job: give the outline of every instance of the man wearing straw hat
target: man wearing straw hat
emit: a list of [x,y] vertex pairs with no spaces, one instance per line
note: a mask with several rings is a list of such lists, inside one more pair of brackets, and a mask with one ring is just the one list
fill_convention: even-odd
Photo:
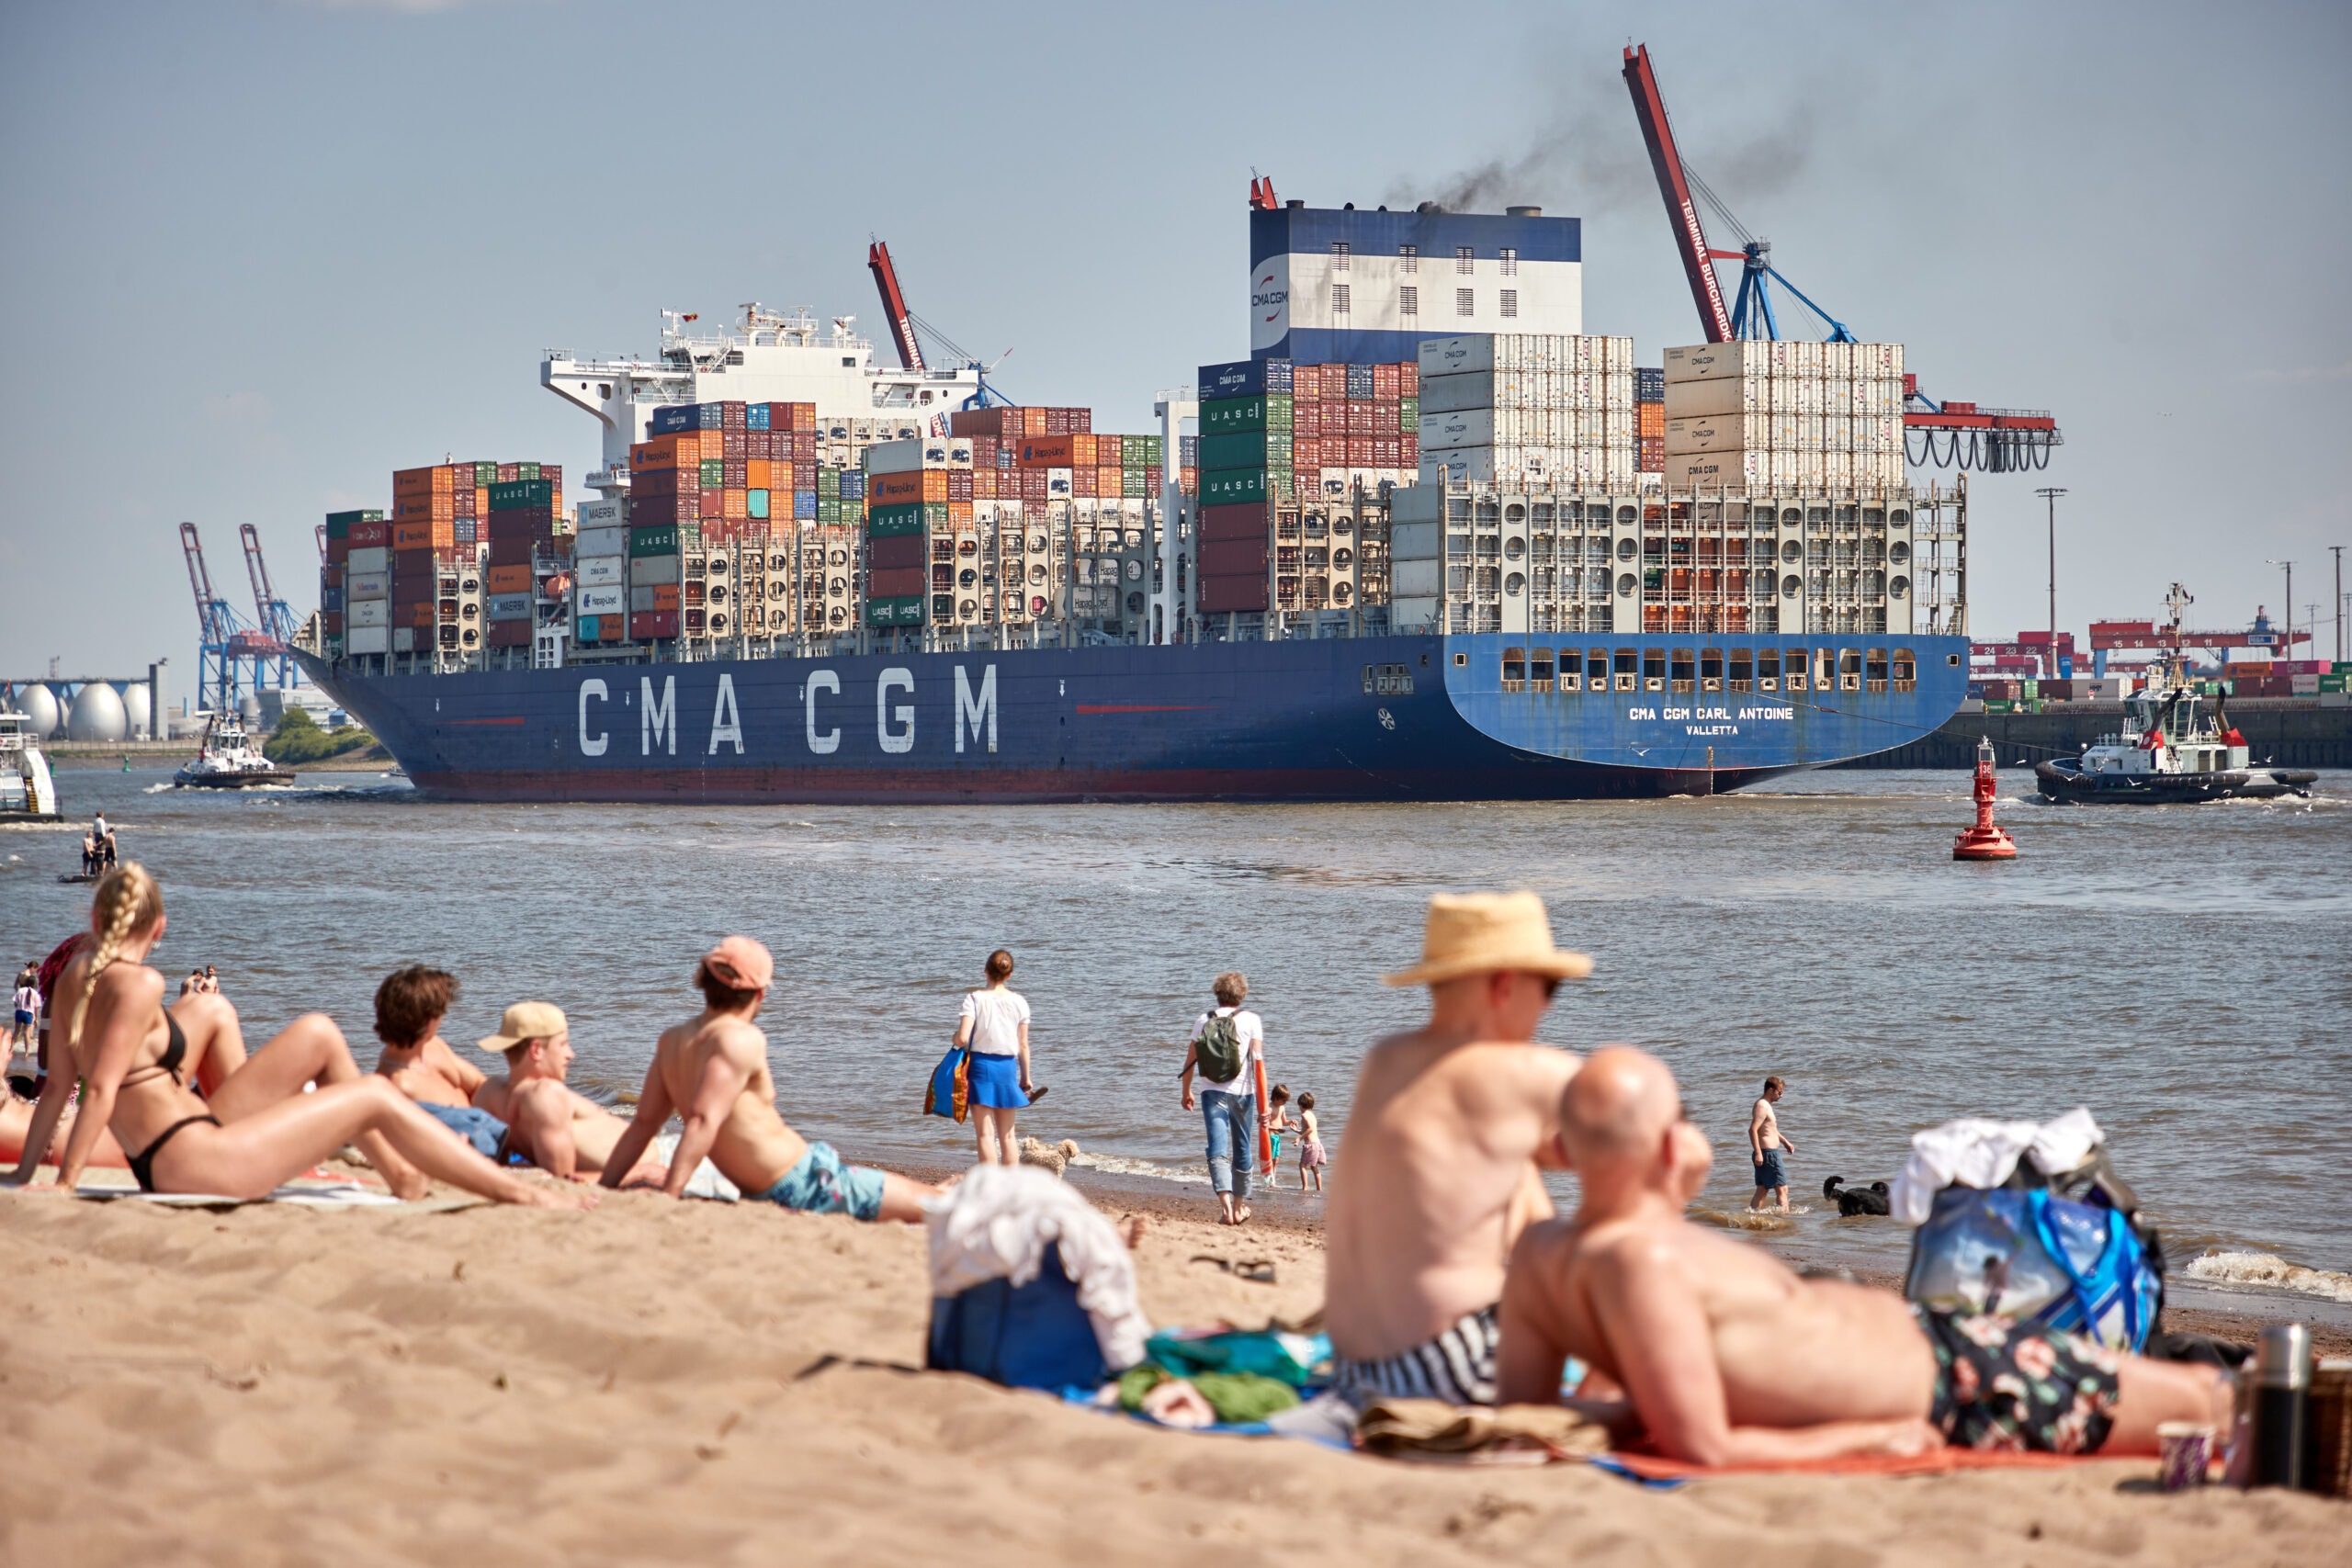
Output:
[[1566,1050],[1533,1043],[1533,1032],[1560,982],[1589,973],[1588,957],[1555,948],[1543,902],[1531,891],[1503,895],[1435,895],[1429,903],[1422,962],[1384,983],[1430,987],[1430,1019],[1420,1030],[1383,1040],[1365,1057],[1348,1116],[1326,1213],[1327,1271],[1325,1325],[1335,1347],[1339,1391],[1361,1404],[1378,1397],[1436,1397],[1457,1404],[1494,1403],[1498,1307],[1510,1250],[1523,1227],[1554,1213],[1538,1171],[1566,1167],[1558,1141],[1560,1099],[1578,1063]]

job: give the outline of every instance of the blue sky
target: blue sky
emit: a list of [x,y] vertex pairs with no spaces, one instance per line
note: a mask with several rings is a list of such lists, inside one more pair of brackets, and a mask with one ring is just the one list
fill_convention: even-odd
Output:
[[869,233],[890,242],[916,310],[985,356],[1017,398],[1094,406],[1099,429],[1145,429],[1154,390],[1245,351],[1246,190],[1253,167],[1314,205],[1415,201],[1498,166],[1490,197],[1585,218],[1587,330],[1634,335],[1641,364],[1700,335],[1616,65],[1624,42],[1648,42],[1688,156],[1802,287],[1869,340],[1899,340],[1934,395],[2055,411],[2068,440],[2047,477],[1987,479],[1976,490],[1973,592],[1980,638],[2043,622],[2042,482],[2060,484],[2060,619],[2153,615],[2168,581],[2187,581],[2202,619],[2231,625],[2283,600],[2272,558],[2296,558],[2297,602],[2329,599],[2327,544],[2352,543],[2342,468],[2352,408],[2352,337],[2342,310],[2352,10],[2324,6],[798,6],[502,0],[446,4],[288,3],[17,5],[0,10],[0,675],[127,672],[168,654],[184,692],[194,676],[194,617],[173,525],[193,518],[242,605],[236,525],[254,522],[298,613],[315,604],[313,524],[331,508],[386,503],[390,470],[457,454],[593,464],[594,425],[536,385],[542,349],[650,353],[663,306],[727,317],[744,299],[879,322],[863,256]]

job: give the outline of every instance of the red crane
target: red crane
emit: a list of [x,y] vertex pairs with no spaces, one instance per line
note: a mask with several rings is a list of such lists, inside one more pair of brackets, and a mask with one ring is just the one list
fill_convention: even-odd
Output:
[[[1623,73],[1629,87],[1697,309],[1709,343],[1727,343],[1735,337],[1732,320],[1712,260],[1717,254],[1708,244],[1645,45],[1625,48]],[[1740,253],[1729,253],[1726,259],[1741,259]]]
[[874,276],[903,367],[917,372],[926,368],[910,312],[907,308],[888,248],[885,243],[875,240],[869,246],[869,268]]

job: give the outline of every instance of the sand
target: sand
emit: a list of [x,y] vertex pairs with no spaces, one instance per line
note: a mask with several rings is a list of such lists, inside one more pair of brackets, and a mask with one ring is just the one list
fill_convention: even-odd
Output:
[[[2152,1461],[1901,1480],[1741,1475],[1655,1492],[1580,1465],[1475,1471],[1401,1465],[1284,1441],[1178,1435],[918,1367],[928,1305],[921,1229],[617,1193],[587,1215],[450,1203],[349,1213],[255,1205],[218,1212],[0,1192],[0,1418],[17,1440],[0,1474],[0,1563],[970,1563],[1427,1562],[1899,1564],[2340,1562],[2352,1559],[2352,1506],[2299,1495],[2154,1492]],[[1158,1209],[1138,1252],[1145,1305],[1159,1321],[1259,1323],[1313,1311],[1323,1286],[1318,1240],[1300,1217],[1237,1233],[1195,1221],[1206,1193],[1167,1194],[1146,1205],[1091,1182],[1109,1213]],[[1273,1261],[1273,1284],[1243,1280],[1203,1258]]]

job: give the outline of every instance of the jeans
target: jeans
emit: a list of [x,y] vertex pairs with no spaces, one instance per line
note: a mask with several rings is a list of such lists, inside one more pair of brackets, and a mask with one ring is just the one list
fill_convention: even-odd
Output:
[[1230,1192],[1237,1201],[1246,1201],[1249,1196],[1256,1140],[1254,1096],[1203,1089],[1200,1096],[1207,1139],[1207,1158],[1213,1189],[1219,1193]]

